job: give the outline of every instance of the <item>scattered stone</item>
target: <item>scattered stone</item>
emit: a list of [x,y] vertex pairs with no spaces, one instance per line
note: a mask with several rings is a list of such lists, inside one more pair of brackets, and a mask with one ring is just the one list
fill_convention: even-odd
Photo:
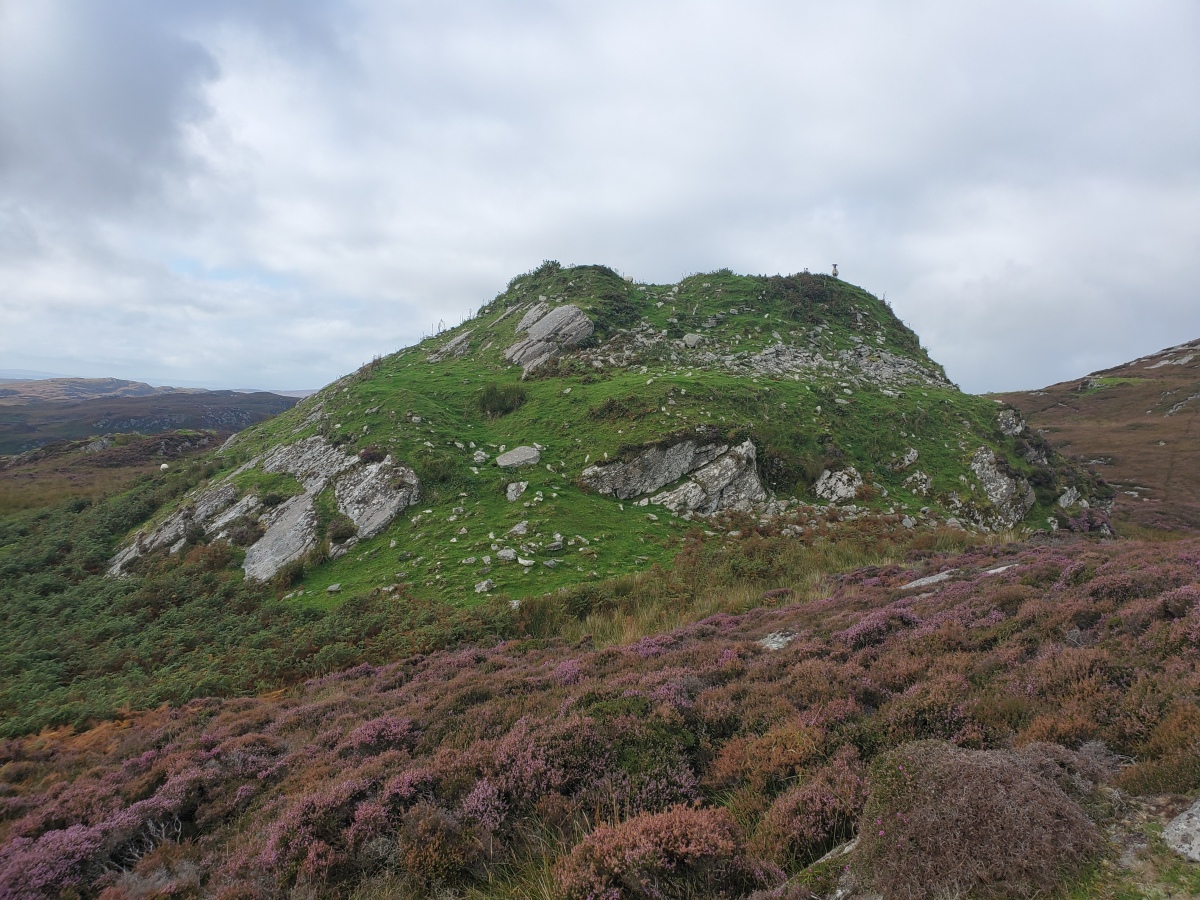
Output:
[[824,470],[814,486],[814,494],[832,503],[836,503],[854,499],[859,489],[863,487],[864,482],[857,470],[851,467],[837,471]]
[[517,482],[509,483],[506,488],[506,495],[508,502],[515,502],[521,496],[528,486],[528,482]]
[[504,548],[496,552],[497,558],[502,561],[509,562],[516,560],[517,556],[516,551],[510,548]]
[[917,579],[902,586],[900,590],[908,590],[926,587],[947,581],[957,573],[958,569],[951,569],[936,574]]
[[901,523],[904,528],[910,530],[914,528],[917,522],[910,516],[904,516]]
[[789,632],[774,632],[765,636],[756,642],[760,646],[769,651],[775,651],[782,650],[795,639],[795,635]]
[[532,446],[519,446],[496,457],[496,464],[503,468],[512,468],[537,464],[540,460],[540,452]]
[[341,583],[335,583],[330,585],[326,589],[326,593],[333,594],[341,592]]
[[526,535],[528,528],[528,520],[523,520],[512,527],[508,532],[509,534],[518,535]]
[[517,561],[521,566],[528,567],[535,565],[535,560],[522,558],[518,558]]
[[490,579],[487,579],[474,585],[474,589],[476,593],[485,593],[494,589],[495,585],[494,581]]
[[683,341],[686,347],[690,349],[693,349],[700,345],[704,340],[704,336],[694,333],[684,334]]
[[1064,509],[1079,505],[1081,496],[1077,488],[1071,486],[1057,499],[1057,505]]
[[488,454],[481,450],[476,450],[473,456],[473,462],[480,466],[488,460]]

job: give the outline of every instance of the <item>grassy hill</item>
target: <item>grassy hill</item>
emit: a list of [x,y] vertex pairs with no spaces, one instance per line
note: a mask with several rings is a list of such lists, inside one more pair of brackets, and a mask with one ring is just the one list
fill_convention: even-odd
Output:
[[[708,527],[736,532],[739,520],[768,516],[796,535],[832,514],[818,482],[824,472],[850,472],[851,486],[834,515],[889,514],[897,528],[939,524],[1044,528],[1068,522],[1055,500],[1073,486],[1081,499],[1104,494],[1102,486],[1063,461],[993,401],[961,393],[884,303],[860,289],[828,276],[755,277],[723,271],[689,277],[674,285],[633,284],[603,266],[562,267],[551,262],[514,280],[470,321],[380,360],[329,386],[273,420],[243,432],[217,459],[221,470],[207,487],[232,476],[240,495],[293,497],[302,491],[294,477],[263,469],[271,451],[313,439],[365,460],[383,456],[413,470],[421,499],[378,536],[342,544],[327,539],[338,515],[332,482],[315,499],[319,545],[284,573],[300,596],[325,602],[332,585],[347,593],[403,585],[414,595],[471,602],[479,584],[517,599],[578,582],[640,571],[671,560],[691,522],[654,501],[654,490],[625,500],[599,492],[582,475],[591,466],[634,460],[650,448],[671,448],[686,440],[728,448],[752,442],[762,502],[723,511]],[[506,358],[525,336],[524,322],[541,311],[565,312],[576,309],[592,331],[528,371]],[[519,445],[538,448],[539,462],[516,470],[496,467],[496,456]],[[496,554],[507,548],[532,564],[502,564]],[[1009,485],[1016,499],[998,500],[996,484]],[[514,482],[526,485],[516,501],[506,495]]]

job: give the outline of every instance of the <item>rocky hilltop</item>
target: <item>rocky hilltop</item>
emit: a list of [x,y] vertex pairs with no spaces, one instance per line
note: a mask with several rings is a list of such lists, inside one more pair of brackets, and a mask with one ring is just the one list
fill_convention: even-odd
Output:
[[1103,523],[1079,513],[1104,502],[1105,488],[1079,468],[1068,464],[1007,405],[961,393],[886,304],[859,288],[825,275],[742,276],[723,270],[664,285],[631,283],[604,266],[563,267],[551,262],[515,279],[468,322],[366,366],[299,403],[295,408],[230,440],[216,457],[221,472],[132,538],[110,567],[118,576],[148,554],[221,539],[245,548],[244,569],[250,579],[280,578],[307,594],[378,588],[463,597],[502,591],[517,597],[583,580],[634,571],[670,558],[687,528],[736,532],[741,517],[776,522],[783,533],[798,535],[832,517],[885,516],[897,530],[939,524],[988,530]]

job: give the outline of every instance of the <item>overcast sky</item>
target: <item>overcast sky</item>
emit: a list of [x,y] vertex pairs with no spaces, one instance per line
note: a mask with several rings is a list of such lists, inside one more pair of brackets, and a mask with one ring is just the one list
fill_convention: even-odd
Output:
[[222,387],[313,388],[418,339],[440,319],[452,325],[544,259],[608,265],[641,281],[668,282],[717,267],[770,275],[840,265],[842,278],[883,295],[966,391],[1036,388],[1200,336],[1200,5],[1193,0],[949,0],[492,2],[165,0],[0,0],[0,367]]

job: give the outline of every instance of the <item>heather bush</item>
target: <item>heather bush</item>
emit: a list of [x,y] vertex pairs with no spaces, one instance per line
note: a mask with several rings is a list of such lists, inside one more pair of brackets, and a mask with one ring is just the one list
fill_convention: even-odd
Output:
[[862,816],[854,863],[866,883],[890,899],[921,900],[964,895],[1000,898],[1032,897],[1054,890],[1064,878],[1078,872],[1098,853],[1103,843],[1098,829],[1056,783],[1038,772],[1039,767],[1017,754],[1004,751],[968,751],[942,742],[925,741],[907,745],[879,757],[870,767],[868,800]]
[[788,868],[803,867],[852,836],[855,823],[866,799],[865,771],[854,748],[844,745],[827,765],[800,779],[800,783],[780,795],[768,809],[758,826],[751,845],[756,854]]
[[564,900],[665,900],[694,897],[739,897],[750,891],[782,881],[782,873],[774,867],[747,857],[744,841],[727,811],[677,806],[665,812],[638,816],[617,826],[601,826],[586,837],[555,868],[555,879]]

